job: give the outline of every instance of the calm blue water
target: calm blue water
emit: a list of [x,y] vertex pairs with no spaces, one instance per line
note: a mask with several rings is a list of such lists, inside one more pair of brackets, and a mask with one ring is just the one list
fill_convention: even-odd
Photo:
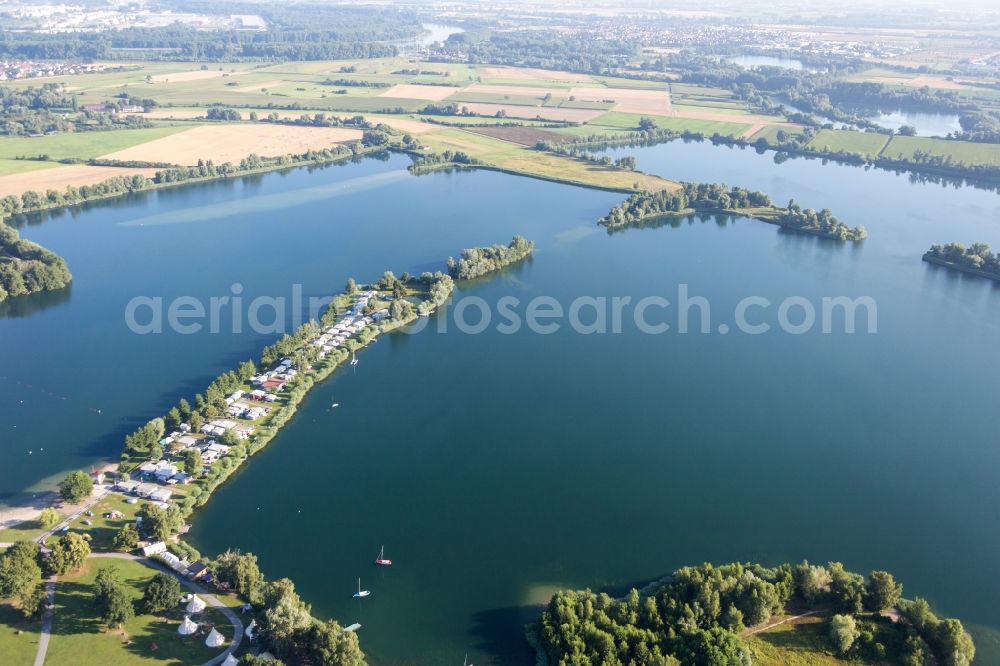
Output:
[[958,114],[934,113],[925,113],[897,110],[889,112],[884,112],[870,117],[867,119],[881,126],[897,130],[903,126],[910,126],[916,128],[918,136],[927,136],[942,137],[954,132],[962,131]]
[[[387,335],[309,396],[288,428],[197,513],[191,538],[207,554],[233,546],[257,552],[268,577],[291,576],[317,614],[362,624],[361,642],[375,664],[489,663],[531,663],[521,626],[558,585],[618,590],[701,560],[844,561],[851,569],[892,569],[913,594],[975,626],[983,655],[984,627],[1000,627],[1000,584],[983,574],[1000,555],[997,424],[991,368],[1000,360],[1000,291],[992,283],[939,270],[919,260],[931,242],[983,240],[1000,246],[1000,201],[992,191],[921,184],[896,174],[803,160],[775,164],[771,153],[678,142],[611,153],[636,155],[641,169],[680,179],[737,183],[818,208],[828,206],[848,224],[866,224],[872,237],[861,245],[844,245],[787,233],[748,219],[689,218],[671,226],[607,234],[593,223],[622,196],[486,172],[408,176],[401,158],[156,193],[122,206],[100,206],[22,229],[24,234],[67,256],[76,278],[71,294],[24,317],[0,319],[0,340],[31,353],[6,357],[0,409],[13,416],[0,444],[19,467],[0,470],[5,490],[14,493],[56,472],[120,450],[120,433],[196,390],[274,336],[246,334],[137,336],[127,331],[121,312],[134,295],[227,295],[238,279],[246,296],[287,294],[296,281],[307,295],[339,290],[347,276],[432,269],[462,248],[527,235],[539,244],[535,257],[492,280],[463,285],[457,296],[477,296],[496,320],[499,299],[513,297],[523,304],[541,295],[567,305],[577,298],[662,296],[677,304],[680,284],[711,304],[710,333],[681,335],[673,307],[662,312],[672,332],[647,336],[626,323],[621,334],[502,332],[493,327],[475,336],[456,330],[453,309],[437,315],[418,333]],[[773,307],[753,317],[776,326],[769,334],[720,333],[744,297],[820,299],[840,296],[873,298],[878,308],[878,334],[780,333]],[[382,543],[395,564],[385,571],[371,564]],[[374,595],[360,603],[351,598],[358,575]]]

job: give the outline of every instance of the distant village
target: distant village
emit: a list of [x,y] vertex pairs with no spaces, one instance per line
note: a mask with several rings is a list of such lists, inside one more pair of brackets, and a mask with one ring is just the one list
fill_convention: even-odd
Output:
[[105,72],[110,65],[99,63],[90,64],[54,62],[39,62],[27,60],[0,60],[0,81],[68,75]]

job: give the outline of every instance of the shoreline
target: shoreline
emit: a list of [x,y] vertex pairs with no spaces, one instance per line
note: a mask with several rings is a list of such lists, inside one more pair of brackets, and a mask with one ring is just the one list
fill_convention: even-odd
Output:
[[965,266],[936,257],[930,255],[926,253],[922,256],[922,260],[930,264],[946,268],[953,271],[984,278],[996,282],[1000,282],[1000,274],[997,274]]

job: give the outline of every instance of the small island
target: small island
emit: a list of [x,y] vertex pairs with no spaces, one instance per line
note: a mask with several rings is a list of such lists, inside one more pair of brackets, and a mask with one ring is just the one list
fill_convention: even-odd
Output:
[[775,207],[766,193],[736,187],[729,187],[720,184],[682,183],[679,189],[636,193],[610,211],[599,223],[610,230],[639,225],[646,221],[659,217],[684,215],[696,212],[710,212],[743,215],[799,232],[841,241],[859,241],[867,238],[867,230],[862,226],[850,227],[837,219],[827,208],[817,212],[810,208],[803,209],[792,199],[786,208]]
[[519,235],[515,235],[507,246],[498,244],[487,247],[465,249],[457,261],[450,257],[447,263],[448,273],[452,278],[465,280],[477,278],[496,271],[526,258],[532,254],[535,244]]
[[588,590],[556,592],[539,619],[527,627],[527,637],[537,654],[539,664],[565,665],[626,664],[745,666],[785,666],[790,663],[826,663],[835,657],[866,664],[950,664],[968,666],[975,656],[975,646],[959,620],[938,618],[924,599],[903,600],[902,587],[889,572],[873,571],[866,577],[846,570],[842,564],[834,562],[824,566],[805,563],[770,568],[757,564],[704,565],[679,569],[669,576],[618,598]]
[[60,289],[68,285],[72,277],[63,258],[35,243],[20,238],[17,230],[0,221],[0,302],[10,297]]
[[990,245],[983,243],[976,243],[968,248],[959,243],[949,243],[944,245],[933,245],[922,257],[924,261],[958,271],[986,278],[1000,282],[1000,254],[992,253]]

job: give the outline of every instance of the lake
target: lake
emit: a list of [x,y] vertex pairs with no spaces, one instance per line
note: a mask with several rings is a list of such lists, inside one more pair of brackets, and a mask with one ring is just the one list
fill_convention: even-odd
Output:
[[[255,552],[268,577],[290,576],[318,615],[361,624],[361,643],[375,664],[475,664],[533,663],[521,629],[556,587],[588,587],[620,592],[687,564],[709,561],[843,561],[853,570],[888,569],[904,581],[907,596],[926,596],[943,613],[957,615],[976,631],[983,663],[990,663],[987,628],[1000,627],[1000,583],[986,573],[1000,555],[996,383],[990,370],[1000,361],[1000,290],[992,283],[928,266],[919,257],[933,243],[986,241],[1000,247],[1000,200],[993,191],[916,183],[904,175],[797,158],[777,165],[771,153],[679,141],[653,147],[613,149],[609,155],[636,155],[639,168],[674,178],[739,184],[815,208],[830,207],[845,223],[866,225],[871,238],[853,246],[792,234],[753,220],[698,216],[664,226],[608,234],[594,222],[623,196],[483,171],[409,176],[403,157],[168,190],[33,221],[21,233],[66,256],[76,279],[69,295],[0,318],[0,335],[7,349],[0,392],[8,466],[0,467],[0,488],[12,494],[55,474],[119,451],[121,434],[259,350],[273,334],[135,335],[124,325],[124,306],[136,295],[228,295],[239,281],[245,298],[288,295],[296,283],[307,296],[339,290],[347,277],[430,270],[461,249],[525,235],[538,244],[534,257],[492,279],[461,285],[454,298],[472,324],[485,309],[497,324],[500,299],[516,297],[521,318],[530,300],[547,296],[567,309],[577,299],[662,297],[676,305],[683,285],[710,305],[708,332],[680,334],[670,306],[650,316],[673,324],[667,333],[649,334],[626,322],[621,333],[505,331],[492,324],[476,335],[459,329],[455,306],[422,321],[423,330],[386,335],[309,395],[290,425],[197,513],[190,539],[209,555],[231,546]],[[870,297],[877,305],[877,334],[815,329],[796,335],[780,331],[776,305],[797,296],[811,304],[835,296]],[[745,297],[766,297],[775,307],[755,309],[752,319],[773,325],[765,335],[738,333],[733,314]],[[383,543],[394,566],[380,570],[372,563]],[[359,575],[371,598],[352,600]]]
[[795,70],[806,70],[812,72],[823,71],[806,66],[800,59],[782,57],[743,55],[741,56],[726,57],[725,60],[733,63],[745,69],[756,69],[762,67],[776,67]]
[[924,113],[898,110],[871,115],[867,119],[881,126],[897,130],[904,125],[914,127],[917,131],[917,136],[931,136],[944,137],[950,133],[962,131],[958,114],[936,113]]

